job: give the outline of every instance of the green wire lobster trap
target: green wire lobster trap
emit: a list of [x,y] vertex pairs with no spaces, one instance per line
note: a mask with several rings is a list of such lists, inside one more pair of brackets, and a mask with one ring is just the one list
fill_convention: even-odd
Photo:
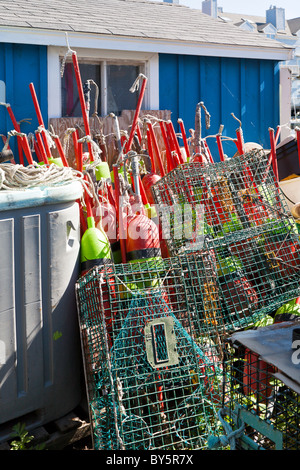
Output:
[[226,380],[224,386],[223,406],[218,412],[223,425],[223,435],[209,437],[210,448],[218,448],[223,445],[230,446],[231,450],[300,450],[300,370],[299,351],[300,345],[299,322],[284,322],[233,334],[224,344],[224,376]]
[[288,211],[286,204],[272,170],[263,151],[255,151],[215,164],[192,163],[181,165],[157,182],[152,188],[162,231],[171,255],[175,256],[183,252],[203,252],[210,253],[210,261],[216,273],[215,282],[222,311],[219,323],[223,324],[227,332],[246,327],[270,313],[290,299],[299,296],[300,253],[299,235],[292,217]]
[[[186,273],[190,262],[188,255],[182,257],[106,266],[94,268],[77,282],[76,291],[84,358],[87,389],[95,449],[115,450],[188,449],[206,449],[208,435],[218,431],[219,422],[217,412],[220,405],[222,374],[222,361],[211,338],[199,324],[199,317],[189,310],[187,300]],[[197,264],[203,263],[201,258]]]

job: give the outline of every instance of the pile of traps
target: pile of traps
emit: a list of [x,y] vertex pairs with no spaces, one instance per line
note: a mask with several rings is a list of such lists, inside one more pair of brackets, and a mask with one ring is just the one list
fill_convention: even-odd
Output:
[[300,257],[299,235],[281,197],[280,190],[263,152],[253,152],[217,164],[187,163],[179,166],[157,182],[153,188],[157,212],[170,256],[120,264],[110,263],[95,267],[77,281],[76,292],[84,356],[87,388],[95,449],[116,450],[152,450],[206,449],[209,436],[223,434],[218,411],[222,408],[224,378],[227,372],[223,354],[225,341],[235,331],[245,329],[268,316],[285,302],[300,295],[299,278]]

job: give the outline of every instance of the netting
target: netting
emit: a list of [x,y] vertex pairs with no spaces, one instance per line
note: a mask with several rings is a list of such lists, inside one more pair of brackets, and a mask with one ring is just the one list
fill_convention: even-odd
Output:
[[196,449],[205,448],[208,434],[219,427],[216,410],[220,399],[220,389],[222,378],[222,362],[211,336],[205,336],[197,318],[193,318],[187,307],[185,281],[181,266],[187,264],[188,260],[184,256],[180,264],[176,258],[152,262],[148,261],[122,265],[108,266],[95,269],[79,280],[76,289],[79,307],[81,331],[85,355],[86,375],[96,449],[133,449],[137,450],[156,449]]

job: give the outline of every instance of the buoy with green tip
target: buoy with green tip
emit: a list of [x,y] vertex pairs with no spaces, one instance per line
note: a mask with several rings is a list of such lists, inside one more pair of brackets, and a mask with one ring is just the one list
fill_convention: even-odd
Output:
[[92,214],[91,206],[88,194],[86,194],[87,222],[87,229],[84,233],[81,239],[81,274],[83,275],[92,268],[96,266],[100,266],[104,264],[112,262],[111,258],[111,254],[110,243],[104,231],[105,230],[101,230],[95,226],[95,220]]
[[109,166],[107,162],[100,162],[100,163],[96,165],[95,172],[96,180],[99,181],[103,178],[104,179],[111,179],[111,174],[109,168]]

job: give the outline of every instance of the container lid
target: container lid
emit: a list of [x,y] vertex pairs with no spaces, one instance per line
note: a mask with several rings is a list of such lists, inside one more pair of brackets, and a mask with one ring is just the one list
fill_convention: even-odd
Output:
[[237,341],[252,351],[258,354],[262,360],[274,366],[278,369],[275,375],[279,377],[283,382],[294,390],[300,393],[300,362],[293,360],[293,353],[298,353],[292,346],[292,334],[294,329],[299,327],[299,322],[283,322],[259,328],[255,330],[250,330],[234,333],[230,338],[233,343]]
[[14,209],[18,209],[60,203],[72,202],[80,198],[83,193],[83,188],[81,182],[75,180],[75,181],[70,182],[53,186],[39,186],[32,188],[27,188],[23,190],[0,190],[0,210],[2,211]]

